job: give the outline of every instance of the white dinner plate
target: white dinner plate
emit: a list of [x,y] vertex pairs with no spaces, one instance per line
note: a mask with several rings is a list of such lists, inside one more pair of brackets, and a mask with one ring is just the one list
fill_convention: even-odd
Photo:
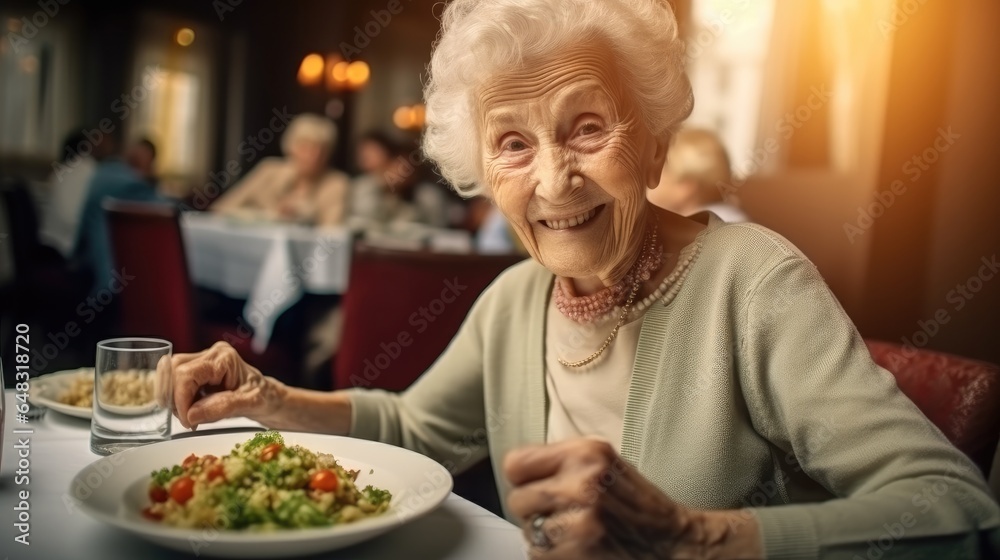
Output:
[[449,472],[437,462],[415,452],[381,443],[344,437],[290,432],[283,434],[286,445],[300,445],[312,451],[332,454],[345,469],[360,471],[357,481],[359,487],[370,485],[391,491],[391,507],[382,515],[328,528],[291,529],[268,532],[251,532],[208,529],[185,529],[166,527],[142,517],[141,512],[149,503],[147,492],[151,472],[180,463],[188,454],[224,456],[237,444],[252,438],[252,433],[222,434],[190,437],[134,448],[100,459],[79,472],[72,481],[69,491],[84,512],[99,520],[166,547],[194,554],[216,557],[245,558],[281,557],[311,554],[338,549],[370,539],[434,510],[445,500],[451,491],[453,482]]
[[61,413],[79,418],[92,419],[92,407],[85,407],[73,406],[59,402],[58,398],[61,393],[69,388],[77,377],[93,378],[94,368],[80,368],[72,370],[68,370],[42,375],[30,380],[29,391],[29,401],[33,404],[46,407]]

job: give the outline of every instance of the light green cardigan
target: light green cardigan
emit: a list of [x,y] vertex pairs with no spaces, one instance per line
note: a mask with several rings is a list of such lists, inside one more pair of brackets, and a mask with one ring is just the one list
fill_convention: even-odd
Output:
[[[621,454],[672,499],[692,508],[713,509],[744,508],[758,519],[766,555],[775,558],[889,558],[919,552],[919,557],[938,558],[957,551],[959,557],[976,557],[983,534],[998,548],[1000,512],[977,469],[899,391],[891,374],[875,365],[857,331],[810,261],[779,235],[751,223],[722,225],[713,216],[703,236],[703,247],[676,299],[669,305],[655,304],[644,317],[625,411]],[[510,268],[482,294],[449,347],[425,375],[403,394],[355,389],[350,392],[353,407],[351,435],[411,448],[458,471],[491,454],[501,498],[511,489],[498,468],[507,452],[518,446],[545,442],[547,405],[544,377],[545,313],[554,275],[532,260]]]

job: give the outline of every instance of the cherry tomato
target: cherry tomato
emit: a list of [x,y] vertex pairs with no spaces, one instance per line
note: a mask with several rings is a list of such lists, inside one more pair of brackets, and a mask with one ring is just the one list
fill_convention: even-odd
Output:
[[150,507],[146,507],[148,508],[143,509],[142,513],[143,517],[152,521],[161,521],[163,517],[162,513],[154,512]]
[[263,448],[260,455],[260,459],[263,463],[274,459],[283,448],[283,445],[279,443],[273,443]]
[[309,489],[331,492],[335,491],[338,487],[339,481],[337,477],[333,471],[326,469],[315,472],[310,478],[309,485]]
[[194,482],[192,478],[188,476],[180,477],[171,485],[170,492],[170,497],[176,502],[182,505],[184,504],[192,498],[194,493]]
[[198,458],[194,453],[184,459],[181,466],[185,469],[187,469],[194,465],[197,462]]
[[207,479],[210,481],[220,478],[225,481],[225,477],[223,465],[221,463],[217,463],[208,469],[207,474]]
[[160,486],[151,486],[149,490],[149,496],[151,500],[155,503],[161,503],[166,502],[169,496],[167,490]]

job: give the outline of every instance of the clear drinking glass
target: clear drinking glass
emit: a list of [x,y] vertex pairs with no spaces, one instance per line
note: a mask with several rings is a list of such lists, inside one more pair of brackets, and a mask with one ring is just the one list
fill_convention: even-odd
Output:
[[91,450],[98,454],[107,455],[132,447],[169,439],[171,434],[172,396],[172,378],[169,366],[172,344],[165,340],[149,338],[118,338],[99,342],[97,346],[91,429]]

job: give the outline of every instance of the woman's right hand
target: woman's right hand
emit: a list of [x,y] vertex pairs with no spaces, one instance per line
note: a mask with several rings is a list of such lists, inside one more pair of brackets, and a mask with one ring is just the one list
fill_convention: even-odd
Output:
[[173,383],[172,398],[172,407],[181,424],[190,429],[196,429],[198,425],[231,417],[244,416],[266,424],[280,408],[284,395],[285,386],[273,378],[266,377],[257,369],[245,362],[231,345],[220,341],[208,349],[197,353],[172,355],[168,371],[162,371],[168,367],[165,361],[158,366],[158,375],[171,375]]

